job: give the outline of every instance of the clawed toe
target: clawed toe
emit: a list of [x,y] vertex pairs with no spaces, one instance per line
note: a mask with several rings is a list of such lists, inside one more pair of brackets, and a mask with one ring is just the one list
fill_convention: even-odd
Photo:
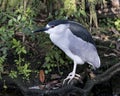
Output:
[[67,76],[68,77],[63,80],[63,84],[65,84],[67,82],[68,85],[71,81],[73,79],[80,80],[78,81],[82,82],[81,78],[82,77],[78,74],[73,75],[73,73],[71,73]]

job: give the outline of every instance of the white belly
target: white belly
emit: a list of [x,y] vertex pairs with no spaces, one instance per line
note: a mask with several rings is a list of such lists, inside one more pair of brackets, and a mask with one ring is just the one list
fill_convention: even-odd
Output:
[[84,64],[84,61],[78,56],[71,52],[69,48],[69,42],[70,44],[69,39],[69,37],[67,37],[71,34],[68,35],[67,33],[63,35],[61,35],[61,36],[57,34],[58,35],[52,34],[50,36],[51,41],[63,51],[64,51],[66,55],[72,59],[72,60],[78,64]]

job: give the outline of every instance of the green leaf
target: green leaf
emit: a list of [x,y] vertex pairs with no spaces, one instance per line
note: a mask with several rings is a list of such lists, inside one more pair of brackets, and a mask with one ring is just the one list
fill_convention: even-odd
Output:
[[50,57],[45,57],[45,59],[46,63],[50,61]]
[[22,53],[26,54],[28,52],[24,49],[26,48],[24,47],[21,48]]
[[12,18],[13,21],[16,22],[17,22],[17,19],[16,18]]
[[48,74],[50,72],[47,70],[45,70],[45,74]]
[[17,78],[17,71],[13,71],[11,70],[9,74],[10,77],[13,78]]
[[80,13],[84,16],[86,17],[86,12],[84,10],[80,10]]
[[8,26],[12,26],[13,24],[13,20],[11,18],[8,22]]
[[60,64],[64,64],[64,61],[61,57],[60,60]]
[[17,18],[18,22],[19,20],[20,22],[21,16],[20,14]]
[[21,19],[23,22],[26,21],[26,17],[24,15]]

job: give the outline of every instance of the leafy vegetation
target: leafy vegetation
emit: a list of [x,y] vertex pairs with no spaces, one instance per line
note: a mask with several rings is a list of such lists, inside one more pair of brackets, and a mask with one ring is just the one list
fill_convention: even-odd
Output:
[[119,30],[120,32],[120,19],[118,19],[115,21],[115,25],[118,31]]
[[16,67],[18,71],[19,72],[12,71],[11,69],[11,73],[8,75],[12,77],[12,78],[16,78],[17,76],[17,74],[22,75],[23,75],[23,78],[28,79],[29,79],[29,76],[32,71],[32,70],[29,69],[29,67],[30,63],[25,61],[25,60],[26,59],[21,56],[27,54],[27,50],[26,52],[25,47],[20,44],[20,41],[17,41],[17,40],[13,38],[12,43],[12,47],[15,51],[14,54],[19,56],[15,56],[17,57],[14,61],[16,65]]
[[[108,28],[115,27],[117,31],[120,31],[120,19],[118,18],[113,19],[109,18],[105,18],[101,19],[97,18],[96,5],[99,4],[103,4],[102,0],[98,2],[94,0],[88,0],[87,4],[84,0],[78,0],[75,2],[76,0],[52,0],[54,1],[48,0],[9,0],[1,0],[0,3],[1,7],[0,12],[0,61],[0,78],[2,78],[2,74],[7,73],[10,77],[15,78],[17,78],[20,74],[23,78],[28,80],[30,75],[35,71],[42,67],[45,68],[45,73],[47,74],[51,72],[54,68],[61,74],[63,74],[59,67],[65,67],[68,65],[66,64],[71,64],[72,62],[64,53],[52,44],[51,44],[49,39],[47,38],[49,37],[42,34],[36,35],[31,32],[33,30],[37,29],[37,26],[42,26],[47,23],[47,21],[54,19],[68,19],[80,22],[88,28],[91,27],[102,27]],[[32,65],[33,66],[39,66],[39,68],[33,69]],[[11,67],[9,68],[5,67],[7,66]],[[115,37],[118,38],[118,36]]]
[[[19,1],[15,2],[12,0],[13,1],[9,2],[8,3],[10,9],[7,9],[8,7],[5,9],[1,9],[0,16],[1,19],[0,24],[1,28],[0,26],[0,54],[0,74],[4,73],[6,64],[13,63],[15,63],[16,68],[14,69],[11,68],[9,75],[10,76],[16,78],[18,74],[22,74],[24,79],[25,77],[27,80],[30,74],[31,70],[28,68],[30,63],[26,61],[24,56],[22,56],[27,54],[23,41],[24,43],[25,41],[25,35],[30,35],[31,32],[30,31],[34,23],[32,19],[32,18],[34,15],[33,11],[29,8],[31,7],[26,8],[26,11],[21,5],[20,7],[16,6],[16,4],[20,4]],[[12,58],[9,58],[10,59],[14,58],[14,60],[10,62],[7,62],[8,60],[9,54],[11,54],[13,55]],[[21,38],[17,38],[20,34],[23,37]],[[14,10],[14,7],[19,9]],[[3,2],[7,4],[7,2],[3,1]],[[1,78],[1,74],[0,76]],[[10,51],[12,52],[9,52]]]
[[52,71],[52,69],[56,67],[58,70],[59,74],[62,74],[63,73],[60,69],[61,66],[67,66],[67,65],[72,63],[72,61],[58,48],[54,46],[53,46],[50,51],[46,54],[45,61],[45,63],[43,67],[46,68],[45,73],[47,74]]

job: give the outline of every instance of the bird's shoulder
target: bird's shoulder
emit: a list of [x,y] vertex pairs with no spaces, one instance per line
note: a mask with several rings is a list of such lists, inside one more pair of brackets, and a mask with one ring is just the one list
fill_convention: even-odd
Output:
[[69,27],[72,33],[76,36],[82,39],[87,42],[92,43],[94,45],[95,45],[94,41],[91,35],[85,27],[78,23],[71,21],[69,21],[70,26]]

